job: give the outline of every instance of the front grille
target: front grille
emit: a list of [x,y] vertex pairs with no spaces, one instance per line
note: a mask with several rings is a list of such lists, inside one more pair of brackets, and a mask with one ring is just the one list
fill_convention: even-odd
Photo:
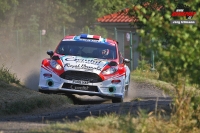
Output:
[[64,83],[62,87],[63,88],[65,88],[75,90],[89,91],[95,92],[99,92],[97,86],[82,85],[75,84],[65,83]]
[[100,76],[94,73],[89,72],[75,71],[67,71],[60,75],[61,78],[68,80],[79,80],[90,81],[91,83],[102,82],[102,80]]

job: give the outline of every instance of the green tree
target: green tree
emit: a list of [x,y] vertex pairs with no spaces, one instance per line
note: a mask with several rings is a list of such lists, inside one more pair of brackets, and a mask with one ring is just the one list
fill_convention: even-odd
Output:
[[12,9],[13,6],[18,4],[18,0],[0,0],[0,19],[4,19],[5,17],[5,13]]
[[38,18],[38,22],[40,30],[41,29],[45,29],[52,32],[59,29],[60,31],[61,27],[67,26],[66,27],[66,28],[70,28],[72,26],[70,26],[75,20],[71,16],[70,14],[76,10],[74,8],[70,6],[70,0],[25,0],[20,0],[17,8],[15,16],[15,26],[14,24],[15,29],[20,28],[18,29],[27,28],[31,25],[30,20],[31,18],[32,20],[32,16],[35,16],[35,18]]
[[[86,25],[90,29],[94,29],[99,26],[96,26],[97,18],[101,16],[109,14],[125,8],[130,4],[132,0],[125,0],[127,1],[120,0],[116,1],[106,0],[93,0],[95,1],[87,0],[32,0],[0,0],[0,7],[1,5],[0,11],[4,16],[4,22],[1,23],[0,26],[4,27],[9,24],[9,29],[15,29],[13,30],[22,29],[28,29],[34,25],[38,25],[38,30],[46,29],[47,33],[60,32],[65,26],[66,33],[73,34],[79,34]],[[100,30],[98,27],[98,31]]]
[[93,6],[97,13],[96,12],[97,17],[101,17],[105,15],[107,15],[111,13],[117,12],[130,7],[133,3],[137,2],[137,0],[94,0],[94,4]]
[[[71,14],[74,18],[75,20],[73,29],[73,33],[79,34],[81,31],[81,33],[83,32],[88,33],[88,30],[90,34],[96,33],[103,34],[106,36],[105,30],[104,28],[100,28],[97,23],[97,18],[120,10],[125,8],[126,2],[125,2],[122,0],[115,1],[107,0],[92,0],[94,1],[88,0],[76,0],[76,2],[71,2],[71,6],[75,8],[76,11]],[[126,0],[128,1],[130,0]]]
[[[140,22],[133,24],[140,25],[140,29],[139,31],[142,36],[155,41],[147,45],[141,44],[140,50],[147,51],[145,50],[152,49],[158,52],[159,59],[161,60],[163,64],[168,67],[170,76],[175,82],[179,80],[179,75],[184,76],[189,76],[189,80],[193,83],[200,84],[199,79],[200,81],[200,70],[199,72],[200,64],[200,47],[199,42],[200,26],[199,24],[200,18],[198,15],[200,11],[199,7],[200,3],[198,0],[190,1],[178,1],[180,2],[169,0],[163,1],[153,0],[155,1],[146,0],[142,0],[139,4],[135,4],[130,7],[130,16],[137,15]],[[170,15],[175,9],[178,4],[183,4],[189,6],[191,10],[196,11],[196,15],[191,20],[196,20],[197,24],[195,25],[176,25],[170,24],[170,21],[176,19],[183,20],[187,19],[184,17],[174,18]]]

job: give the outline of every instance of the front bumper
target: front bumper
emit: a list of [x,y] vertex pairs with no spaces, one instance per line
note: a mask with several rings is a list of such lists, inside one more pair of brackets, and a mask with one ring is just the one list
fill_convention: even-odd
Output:
[[[58,75],[43,68],[41,68],[40,75],[39,86],[39,90],[45,92],[64,92],[70,94],[77,94],[90,95],[94,95],[102,97],[109,97],[122,98],[124,97],[125,85],[125,75],[119,75],[113,76],[110,78],[101,82],[93,83],[85,83],[87,82],[79,83],[74,83],[74,81],[72,80],[67,80],[60,77]],[[53,76],[51,77],[45,77],[44,75],[45,73],[49,73]],[[118,83],[112,83],[111,81],[113,80],[118,80],[122,81]]]

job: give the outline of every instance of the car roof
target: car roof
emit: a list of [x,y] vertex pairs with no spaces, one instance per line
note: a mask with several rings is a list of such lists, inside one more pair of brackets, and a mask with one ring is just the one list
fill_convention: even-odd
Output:
[[68,35],[63,38],[62,41],[80,41],[95,42],[93,43],[97,42],[99,43],[106,44],[115,46],[119,43],[115,40],[107,38],[103,38],[99,35],[82,34],[81,34],[79,35]]

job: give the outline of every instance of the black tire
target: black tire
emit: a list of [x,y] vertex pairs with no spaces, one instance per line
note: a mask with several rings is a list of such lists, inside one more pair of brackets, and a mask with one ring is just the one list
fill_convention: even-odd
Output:
[[129,76],[129,84],[125,87],[127,87],[126,90],[128,91],[130,83],[130,74]]
[[124,96],[125,98],[128,97],[128,93],[130,81],[130,74],[129,76],[129,84],[125,86],[125,90],[124,94],[125,92]]
[[41,90],[39,88],[38,92],[43,93],[47,93],[47,91]]
[[122,103],[123,102],[123,98],[113,98],[112,101],[112,103]]
[[43,90],[39,89],[38,92],[45,94],[54,94],[56,93],[48,90]]
[[128,93],[129,85],[126,85],[125,88],[125,93],[124,91],[125,95],[124,93],[124,98],[127,98],[128,97]]

